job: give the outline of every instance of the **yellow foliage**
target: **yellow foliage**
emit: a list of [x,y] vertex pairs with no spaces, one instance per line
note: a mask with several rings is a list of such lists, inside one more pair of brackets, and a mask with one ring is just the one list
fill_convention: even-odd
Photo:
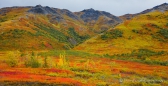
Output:
[[8,51],[7,54],[7,64],[12,67],[14,67],[18,65],[19,58],[21,54],[20,51]]
[[88,69],[89,67],[90,60],[88,59],[85,63],[85,68]]
[[56,64],[60,67],[61,67],[65,68],[69,66],[67,65],[69,65],[67,60],[66,59],[65,52],[64,54],[60,54],[59,57],[59,62]]
[[61,53],[59,56],[60,57],[59,60],[58,65],[60,66],[64,66],[64,57]]
[[21,52],[17,50],[18,51],[9,51],[7,52],[7,56],[11,58],[13,57],[16,58],[20,57],[21,53]]
[[53,59],[53,58],[48,56],[47,59],[47,63],[49,68],[54,68],[56,65]]

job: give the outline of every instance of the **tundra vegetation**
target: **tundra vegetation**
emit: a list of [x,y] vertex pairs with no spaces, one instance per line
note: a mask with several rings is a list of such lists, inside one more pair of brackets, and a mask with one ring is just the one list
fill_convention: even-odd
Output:
[[[0,82],[0,86],[49,86],[95,86],[168,86],[168,49],[168,11],[160,9],[167,6],[167,4],[162,4],[164,5],[157,6],[151,10],[143,11],[146,13],[134,14],[120,17],[123,18],[122,23],[120,18],[112,15],[112,14],[102,11],[97,11],[93,9],[89,9],[74,13],[64,9],[57,9],[38,5],[34,7],[12,7],[0,9]],[[128,17],[130,17],[128,21]]]

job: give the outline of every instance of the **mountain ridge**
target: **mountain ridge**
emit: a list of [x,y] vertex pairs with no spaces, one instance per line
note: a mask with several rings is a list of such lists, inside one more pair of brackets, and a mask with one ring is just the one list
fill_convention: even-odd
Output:
[[149,9],[147,9],[141,12],[133,14],[126,14],[119,17],[123,20],[128,20],[134,17],[139,15],[148,13],[154,11],[159,11],[163,12],[167,10],[168,10],[168,3],[163,3],[163,4],[155,6]]
[[[1,50],[7,49],[6,47],[10,45],[9,50],[10,48],[17,49],[19,45],[20,46],[25,46],[25,49],[33,49],[34,47],[39,50],[42,49],[71,49],[82,43],[88,39],[89,39],[96,36],[96,35],[105,33],[110,30],[114,29],[115,26],[119,24],[126,24],[130,22],[128,21],[122,21],[120,18],[109,13],[108,12],[91,9],[86,9],[82,11],[78,12],[72,12],[66,9],[62,9],[54,8],[46,6],[36,5],[38,6],[30,6],[16,7],[18,6],[13,7],[1,8],[0,11],[0,20],[1,18],[0,25],[1,31],[0,38],[2,39],[0,44],[1,48]],[[168,4],[165,3],[163,4],[152,8],[154,9],[163,11],[164,9],[166,13]],[[140,15],[145,12],[150,13],[154,12],[155,11],[144,10]],[[12,45],[11,39],[16,44]],[[136,17],[133,13],[131,17]],[[26,41],[25,45],[21,43]],[[24,39],[24,38],[28,38],[29,40]],[[149,19],[151,18],[149,15]],[[120,34],[120,30],[119,33],[117,34]]]

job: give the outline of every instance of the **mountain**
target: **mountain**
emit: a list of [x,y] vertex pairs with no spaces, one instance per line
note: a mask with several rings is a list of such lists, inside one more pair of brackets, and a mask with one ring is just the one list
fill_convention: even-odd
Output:
[[156,52],[166,52],[168,51],[167,47],[168,49],[168,15],[167,4],[163,4],[153,8],[156,11],[152,10],[144,14],[139,14],[130,19],[125,21],[114,28],[112,28],[106,32],[105,32],[94,37],[88,40],[74,48],[74,50],[76,50],[94,53],[104,55],[113,55],[117,57],[126,55],[125,56],[132,57],[136,56],[135,53],[138,53],[138,55],[143,55],[147,57],[156,55],[155,58],[161,57],[161,59],[168,60],[166,57],[167,57],[167,53],[166,55],[158,56],[157,57]]
[[64,49],[70,49],[90,38],[102,32],[107,30],[113,26],[121,22],[121,20],[117,17],[109,13],[102,11],[96,11],[92,9],[88,10],[84,10],[80,12],[75,12],[75,13],[65,9],[52,8],[52,7],[38,5],[36,6],[11,7],[1,8],[0,11],[0,50],[37,50]]
[[98,32],[96,31],[100,32],[108,30],[108,27],[112,27],[122,22],[122,20],[120,18],[113,15],[109,13],[108,12],[95,10],[91,8],[92,9],[86,9],[80,12],[75,12],[76,15],[78,15],[78,17],[82,19],[85,23],[85,25],[89,26],[89,27],[94,29],[95,32]]
[[[86,9],[82,11],[78,12],[72,12],[66,9],[61,9],[38,5],[36,6],[11,7],[1,8],[0,11],[0,50],[44,50],[59,49],[57,50],[71,49],[73,48],[77,50],[92,51],[97,53],[101,52],[103,54],[107,53],[109,54],[113,53],[130,52],[137,49],[144,48],[153,49],[153,47],[158,49],[163,47],[159,47],[159,43],[165,46],[168,46],[164,43],[168,40],[164,38],[165,34],[164,31],[166,27],[167,29],[166,23],[168,4],[164,2],[164,4],[159,5],[152,8],[136,14],[127,14],[123,16],[118,17],[104,11],[100,11],[92,9]],[[153,43],[158,44],[156,48],[154,45],[148,44],[150,40]],[[153,31],[152,27],[159,27],[159,29]],[[144,46],[138,43],[145,42]],[[158,33],[164,33],[163,37]],[[149,34],[144,35],[138,33],[145,33]],[[162,40],[163,41],[154,40],[156,39]],[[152,31],[149,33],[148,29]],[[136,38],[131,41],[132,38]],[[90,45],[92,47],[86,47]],[[121,20],[123,18],[124,22]],[[143,29],[149,28],[146,30]],[[159,31],[163,29],[163,31]]]
[[139,13],[133,14],[126,14],[122,16],[119,17],[123,20],[128,20],[136,16],[143,14],[150,13],[150,12],[157,11],[164,12],[168,10],[168,3],[163,3],[163,4],[156,6],[150,9],[145,10]]

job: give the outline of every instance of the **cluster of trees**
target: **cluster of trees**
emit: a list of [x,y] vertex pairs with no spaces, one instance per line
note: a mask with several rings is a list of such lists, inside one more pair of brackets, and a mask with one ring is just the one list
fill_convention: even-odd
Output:
[[152,34],[152,37],[158,40],[159,41],[166,42],[168,38],[168,29],[164,29],[163,28],[159,29],[156,33],[157,34]]
[[59,61],[58,62],[54,61],[51,57],[45,57],[47,56],[43,57],[39,56],[37,53],[31,52],[33,53],[28,53],[24,54],[19,51],[9,51],[7,54],[7,58],[6,63],[11,67],[15,67],[20,65],[24,65],[26,67],[37,68],[41,67],[46,68],[61,67],[61,68],[68,67],[69,65],[68,59],[66,57],[64,53],[62,54],[60,54],[59,59]]
[[168,29],[161,29],[157,32],[166,39],[168,39]]
[[117,39],[118,37],[122,37],[123,36],[123,32],[121,30],[117,29],[114,29],[109,32],[107,32],[102,35],[101,36],[102,41],[103,40],[110,39]]

